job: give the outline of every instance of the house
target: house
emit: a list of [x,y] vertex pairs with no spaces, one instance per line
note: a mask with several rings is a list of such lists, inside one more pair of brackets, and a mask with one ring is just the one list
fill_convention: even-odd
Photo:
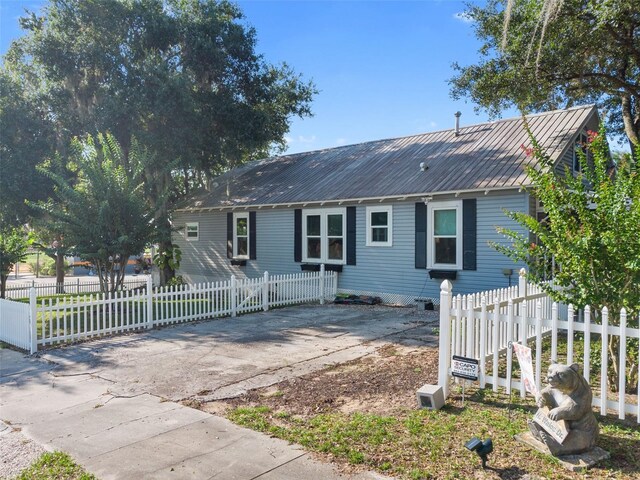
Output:
[[[388,302],[412,303],[416,297],[437,299],[442,278],[451,279],[458,294],[503,287],[516,283],[519,266],[492,248],[488,242],[505,242],[494,227],[521,228],[505,216],[504,210],[528,212],[535,215],[540,208],[525,189],[529,181],[523,167],[535,161],[522,147],[530,144],[521,117],[435,132],[264,159],[241,166],[217,178],[209,190],[174,213],[174,242],[183,250],[179,274],[194,282],[228,279],[230,275],[256,277],[267,271],[276,275],[318,269],[321,263],[328,270],[339,271],[339,292],[379,295]],[[583,106],[527,116],[530,129],[560,170],[578,168],[574,153],[587,129],[598,129],[598,115],[594,106]]]

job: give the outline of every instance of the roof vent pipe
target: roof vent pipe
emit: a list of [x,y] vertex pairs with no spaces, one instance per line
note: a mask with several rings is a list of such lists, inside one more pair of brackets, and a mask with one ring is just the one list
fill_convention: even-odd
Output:
[[455,118],[455,136],[459,136],[460,134],[460,119],[461,113],[462,112],[458,111],[454,114]]

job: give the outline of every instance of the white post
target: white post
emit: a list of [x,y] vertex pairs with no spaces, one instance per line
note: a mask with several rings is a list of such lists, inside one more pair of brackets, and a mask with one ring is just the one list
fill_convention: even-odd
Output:
[[539,392],[541,389],[541,375],[542,353],[542,303],[539,299],[536,305],[536,323],[535,327],[536,331],[536,364],[535,377],[536,387]]
[[479,356],[481,368],[480,369],[480,388],[485,388],[485,379],[486,357],[487,329],[488,328],[487,321],[487,311],[486,300],[485,295],[482,295],[481,300],[480,334]]
[[626,392],[625,387],[626,381],[626,337],[627,315],[626,309],[622,308],[620,312],[620,331],[619,360],[618,377],[619,381],[618,390],[619,401],[618,412],[619,419],[625,420],[625,414]]
[[573,304],[569,304],[568,306],[567,323],[568,321],[567,330],[567,364],[573,364],[574,351],[573,347],[574,337],[574,317],[575,313]]
[[325,300],[325,268],[324,264],[320,264],[320,304],[324,306]]
[[232,317],[236,317],[237,290],[236,283],[236,279],[235,275],[232,275],[230,281],[230,289],[231,311],[231,315]]
[[601,376],[600,393],[601,399],[600,412],[602,416],[606,416],[607,410],[607,402],[608,388],[607,384],[608,366],[608,309],[605,305],[602,310],[601,339]]
[[552,307],[552,333],[551,356],[551,362],[557,362],[557,353],[558,331],[558,304],[555,302],[553,302]]
[[584,342],[583,365],[583,375],[590,385],[590,359],[591,351],[590,353],[591,345],[590,335],[591,331],[591,310],[588,304],[584,309]]
[[269,307],[269,275],[268,271],[265,271],[263,276],[262,295],[263,311],[268,311]]
[[29,297],[30,303],[30,313],[29,317],[30,323],[30,354],[37,353],[37,314],[36,293],[36,289],[32,286],[30,289],[30,293]]
[[147,277],[146,294],[146,299],[147,317],[146,328],[151,328],[153,324],[153,289],[152,278],[150,275]]
[[450,281],[444,280],[441,285],[440,300],[439,353],[439,373],[438,382],[440,387],[442,387],[445,400],[448,396],[449,390],[449,376],[450,350],[450,328],[451,324],[450,317],[452,289],[452,285]]
[[514,308],[513,301],[509,298],[507,308],[507,375],[507,393],[510,394],[511,392],[512,365],[513,359],[512,353],[513,351],[511,345],[513,341]]
[[519,277],[518,296],[521,297],[526,297],[527,293],[527,285],[526,272],[525,268],[521,268],[519,272]]

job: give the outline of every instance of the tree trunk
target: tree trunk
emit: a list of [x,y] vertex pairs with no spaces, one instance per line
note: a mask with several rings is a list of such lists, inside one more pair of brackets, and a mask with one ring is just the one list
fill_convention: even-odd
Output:
[[8,275],[2,274],[0,276],[0,298],[5,298],[6,286]]
[[625,132],[629,140],[632,153],[636,150],[635,149],[640,147],[640,99],[636,99],[635,112],[634,111],[634,103],[630,95],[626,94],[621,96],[622,118]]

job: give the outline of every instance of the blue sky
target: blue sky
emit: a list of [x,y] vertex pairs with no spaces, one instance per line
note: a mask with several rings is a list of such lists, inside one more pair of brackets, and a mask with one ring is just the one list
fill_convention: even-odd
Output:
[[[479,44],[474,37],[472,27],[461,14],[465,8],[463,2],[455,0],[389,1],[294,1],[246,0],[238,2],[246,16],[246,21],[257,30],[258,43],[257,50],[271,63],[287,62],[295,71],[314,81],[320,92],[313,102],[314,117],[293,120],[287,139],[290,153],[451,128],[454,123],[454,112],[461,110],[461,125],[483,122],[487,119],[485,113],[475,114],[472,102],[454,101],[450,98],[447,80],[453,75],[452,62],[468,65],[476,61]],[[44,2],[33,0],[0,0],[0,53],[5,53],[11,40],[21,35],[16,19],[27,9],[38,9]],[[514,110],[504,116],[518,115]]]

